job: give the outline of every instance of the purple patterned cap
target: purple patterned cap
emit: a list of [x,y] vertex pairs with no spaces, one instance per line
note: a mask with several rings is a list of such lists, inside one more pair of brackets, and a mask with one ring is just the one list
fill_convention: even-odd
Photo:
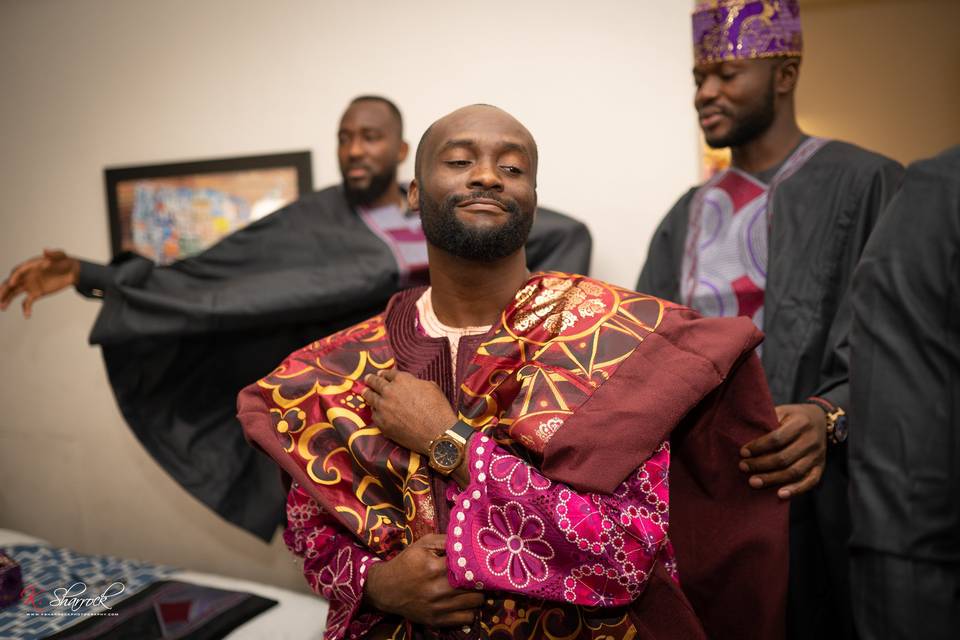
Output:
[[749,59],[779,56],[800,56],[802,52],[802,38],[798,0],[711,0],[697,5],[692,17],[695,64],[706,64],[738,59]]

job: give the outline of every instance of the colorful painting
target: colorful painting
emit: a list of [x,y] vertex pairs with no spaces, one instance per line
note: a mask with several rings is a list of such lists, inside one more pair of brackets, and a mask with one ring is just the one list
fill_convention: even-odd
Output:
[[126,251],[136,252],[162,265],[171,263],[204,250],[225,236],[273,212],[312,190],[312,171],[309,151],[295,153],[136,167],[114,168],[105,170],[114,255]]

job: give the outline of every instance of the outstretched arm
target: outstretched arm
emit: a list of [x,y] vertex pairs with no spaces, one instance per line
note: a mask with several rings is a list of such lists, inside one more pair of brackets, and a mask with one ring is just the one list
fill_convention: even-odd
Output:
[[61,250],[45,249],[42,255],[31,258],[14,267],[7,279],[0,284],[0,310],[5,311],[14,299],[21,295],[25,296],[22,302],[23,315],[27,318],[31,316],[33,304],[39,299],[60,291],[65,288],[77,285],[80,273],[80,261],[67,255]]

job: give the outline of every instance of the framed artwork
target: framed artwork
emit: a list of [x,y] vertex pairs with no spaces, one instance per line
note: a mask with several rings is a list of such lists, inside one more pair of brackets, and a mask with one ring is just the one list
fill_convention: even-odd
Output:
[[312,167],[310,151],[143,166],[105,168],[105,177],[113,256],[125,251],[135,252],[163,265],[203,251],[223,237],[276,210],[312,191]]

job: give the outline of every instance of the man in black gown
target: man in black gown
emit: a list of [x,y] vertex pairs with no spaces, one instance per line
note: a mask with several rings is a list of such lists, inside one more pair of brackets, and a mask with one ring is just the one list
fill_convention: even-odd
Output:
[[695,104],[706,141],[713,148],[731,147],[732,167],[682,196],[656,230],[636,290],[684,303],[709,316],[748,316],[767,334],[760,353],[781,426],[778,430],[743,447],[739,465],[751,487],[778,486],[778,496],[791,500],[791,560],[787,626],[793,638],[848,638],[852,633],[846,547],[849,531],[844,410],[850,408],[846,345],[851,313],[847,294],[853,270],[877,216],[896,190],[903,170],[898,163],[850,144],[808,136],[797,125],[794,99],[802,53],[798,4],[747,0],[703,6],[693,15]]
[[[285,495],[273,463],[247,446],[236,418],[235,398],[241,388],[267,373],[290,351],[379,312],[395,291],[426,278],[426,249],[417,218],[406,213],[406,196],[397,181],[397,168],[407,156],[400,112],[392,102],[379,96],[362,96],[349,103],[338,128],[338,157],[343,183],[312,193],[228,236],[206,251],[162,268],[134,254],[119,255],[109,266],[79,260],[54,250],[18,265],[0,286],[0,308],[4,309],[22,293],[24,314],[28,317],[36,300],[72,285],[84,296],[102,299],[102,308],[91,332],[90,342],[101,346],[110,381],[124,418],[150,453],[186,490],[228,520],[268,540],[282,519]],[[530,269],[587,273],[592,242],[584,224],[553,211],[540,208],[526,248]],[[210,361],[221,363],[214,377],[202,365]]]
[[851,374],[850,491],[853,528],[851,543],[851,582],[857,631],[863,640],[923,638],[929,640],[955,638],[960,630],[960,149],[960,145],[932,158],[909,166],[901,190],[890,204],[870,238],[852,282],[854,317],[851,332]]

